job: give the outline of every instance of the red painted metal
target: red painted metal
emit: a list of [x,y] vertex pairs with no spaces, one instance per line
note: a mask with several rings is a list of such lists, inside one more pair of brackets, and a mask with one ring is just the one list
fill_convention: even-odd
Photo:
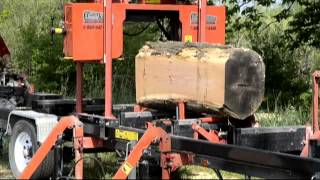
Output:
[[104,43],[104,53],[105,73],[105,117],[110,119],[113,118],[112,111],[112,0],[104,0],[103,7],[104,5],[104,39],[103,37]]
[[83,177],[83,140],[84,132],[83,125],[80,121],[76,121],[73,129],[74,151],[75,149],[75,163],[76,161],[75,170],[75,178],[78,179],[82,179]]
[[103,46],[104,48],[103,39],[103,17],[97,22],[91,23],[90,19],[86,21],[84,17],[86,12],[89,13],[99,12],[102,17],[103,9],[103,5],[100,3],[66,3],[64,9],[65,13],[64,26],[64,31],[66,32],[64,38],[64,55],[75,62],[79,61],[84,62],[93,62],[91,61],[101,62],[103,59]]
[[9,50],[4,41],[2,37],[0,35],[0,57],[3,57],[5,55],[10,55],[10,54]]
[[104,147],[104,141],[101,139],[96,138],[92,137],[83,137],[83,148],[86,149],[102,148]]
[[[300,154],[300,156],[304,157],[308,157],[309,153],[309,141],[307,141],[306,144]],[[320,140],[320,131],[318,131],[314,133],[310,138],[310,140]]]
[[318,114],[318,107],[319,85],[320,71],[316,71],[312,74],[313,82],[313,131],[315,132],[319,131]]
[[199,23],[198,38],[199,42],[205,42],[206,40],[206,24],[207,8],[207,0],[198,0],[199,4],[198,2],[199,10]]
[[151,126],[149,126],[147,130],[146,130],[144,134],[135,146],[131,152],[127,159],[118,170],[114,176],[113,179],[126,179],[130,173],[131,171],[136,165],[141,157],[144,150],[145,149],[149,147],[153,141],[156,141],[163,137],[166,137],[166,133],[163,129]]
[[172,170],[172,165],[168,158],[167,157],[168,154],[171,150],[171,139],[169,135],[165,133],[164,135],[163,133],[160,139],[160,142],[159,146],[161,154],[160,155],[161,159],[160,165],[161,163],[162,173],[162,179],[170,179],[170,175]]
[[310,132],[310,128],[307,127],[306,130],[306,136],[305,145],[301,153],[300,152],[300,156],[307,157],[309,156],[309,140],[320,140],[320,135],[318,117],[318,107],[319,85],[320,71],[316,71],[312,74],[313,86],[313,99],[312,106],[313,111],[312,122],[312,132]]
[[209,141],[215,143],[220,143],[224,144],[227,142],[223,139],[219,138],[218,133],[217,131],[212,131],[208,132],[203,128],[197,124],[195,123],[192,124],[192,129],[197,133],[201,135],[207,139]]
[[[84,23],[84,11],[100,12],[104,12],[104,6],[100,3],[70,3],[65,5],[65,30],[66,32],[64,44],[64,54],[74,61],[89,62],[102,62],[104,59],[104,55],[106,52],[106,43],[112,44],[111,49],[112,58],[119,58],[123,53],[123,45],[124,35],[123,37],[124,21],[126,20],[128,11],[137,13],[146,12],[176,12],[181,23],[181,41],[191,41],[195,42],[200,41],[199,32],[199,9],[198,5],[156,4],[112,3],[112,12],[113,16],[112,25],[112,40],[105,38],[106,30],[103,29],[105,21],[96,23]],[[204,16],[205,19],[210,19],[210,21],[202,20],[205,26],[202,30],[204,41],[209,43],[220,44],[225,44],[225,16],[226,10],[224,6],[208,6],[203,10],[207,11],[207,18]]]
[[139,105],[135,105],[134,108],[134,112],[142,112],[142,107]]
[[[60,137],[66,129],[78,128],[82,128],[81,124],[82,124],[76,117],[72,116],[68,116],[62,118],[48,136],[44,142],[35,153],[27,167],[24,170],[18,179],[30,179],[33,174],[47,155],[56,142],[59,136]],[[76,178],[78,179],[82,179],[82,178],[81,174],[82,170],[76,169],[78,170]],[[81,130],[77,130],[77,137],[81,137]]]
[[[306,128],[306,139],[304,141],[304,147],[301,152],[300,155],[300,156],[304,157],[308,157],[309,153],[309,143],[310,139],[315,138],[317,138],[318,135],[315,135],[318,133],[313,134],[313,132],[312,127],[308,126]],[[320,135],[319,136],[320,138]]]
[[178,119],[180,120],[184,120],[186,118],[185,111],[185,102],[181,101],[179,102],[178,103]]
[[193,134],[193,138],[195,139],[199,139],[199,133],[196,131],[194,131]]
[[77,62],[76,65],[76,111],[77,113],[81,113],[83,111],[82,107],[83,109],[83,63],[79,62]]
[[175,171],[180,167],[183,165],[190,164],[194,163],[193,162],[193,160],[194,154],[190,153],[174,153],[170,152],[172,153],[165,153],[161,160],[163,168],[164,168],[165,170],[166,168],[170,175],[170,173]]
[[147,110],[147,108],[140,105],[135,105],[134,108],[134,112],[142,112]]
[[213,123],[222,122],[226,120],[222,118],[208,117],[202,117],[204,118],[200,118],[201,122],[206,123]]

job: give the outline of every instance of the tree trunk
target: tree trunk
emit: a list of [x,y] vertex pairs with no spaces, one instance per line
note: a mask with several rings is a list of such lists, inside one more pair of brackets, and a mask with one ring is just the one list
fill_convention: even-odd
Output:
[[265,67],[262,58],[255,52],[248,49],[238,48],[234,48],[227,46],[219,46],[202,43],[162,42],[158,42],[154,43],[148,42],[140,51],[136,58],[136,97],[137,103],[148,106],[160,105],[182,101],[186,102],[188,108],[198,111],[208,112],[212,111],[221,113],[239,119],[244,119],[252,114],[257,110],[261,103],[264,95],[265,75]]

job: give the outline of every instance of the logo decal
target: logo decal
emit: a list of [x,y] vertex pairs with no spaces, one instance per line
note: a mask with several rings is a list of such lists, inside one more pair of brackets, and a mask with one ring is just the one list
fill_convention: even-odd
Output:
[[[217,17],[212,15],[207,15],[206,18],[206,28],[209,30],[215,30],[216,28],[217,21]],[[190,15],[190,24],[192,28],[192,29],[197,30],[198,28],[198,24],[199,20],[198,17],[198,13],[194,12],[193,11]]]
[[84,11],[83,17],[84,23],[103,23],[103,17],[104,19],[103,12],[89,11],[88,11]]

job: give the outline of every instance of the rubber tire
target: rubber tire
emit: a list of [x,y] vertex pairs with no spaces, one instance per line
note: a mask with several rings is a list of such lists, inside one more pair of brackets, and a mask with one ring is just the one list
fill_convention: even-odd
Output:
[[[17,168],[15,161],[14,152],[14,147],[16,140],[18,136],[21,132],[26,132],[30,137],[32,141],[33,147],[37,147],[33,149],[33,154],[35,154],[36,150],[37,148],[38,149],[40,145],[38,145],[35,127],[33,124],[28,121],[24,120],[18,120],[15,124],[12,131],[12,135],[10,139],[9,148],[9,161],[11,170],[15,178],[18,178],[21,174]],[[52,176],[54,172],[54,155],[53,151],[49,151],[51,152],[46,156],[46,158],[40,165],[36,172],[33,174],[32,179],[44,178],[48,178]]]

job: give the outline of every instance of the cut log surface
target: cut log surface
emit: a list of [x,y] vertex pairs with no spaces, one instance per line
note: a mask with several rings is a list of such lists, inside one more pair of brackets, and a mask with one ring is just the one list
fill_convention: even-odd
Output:
[[239,119],[244,119],[252,114],[257,110],[261,103],[264,95],[265,75],[265,67],[262,58],[257,53],[252,50],[241,48],[233,48],[229,46],[220,46],[203,43],[162,42],[161,42],[148,42],[139,52],[136,58],[136,101],[144,106],[164,105],[168,103],[175,103],[181,101],[186,102],[187,107],[199,111],[210,111],[217,112]]

